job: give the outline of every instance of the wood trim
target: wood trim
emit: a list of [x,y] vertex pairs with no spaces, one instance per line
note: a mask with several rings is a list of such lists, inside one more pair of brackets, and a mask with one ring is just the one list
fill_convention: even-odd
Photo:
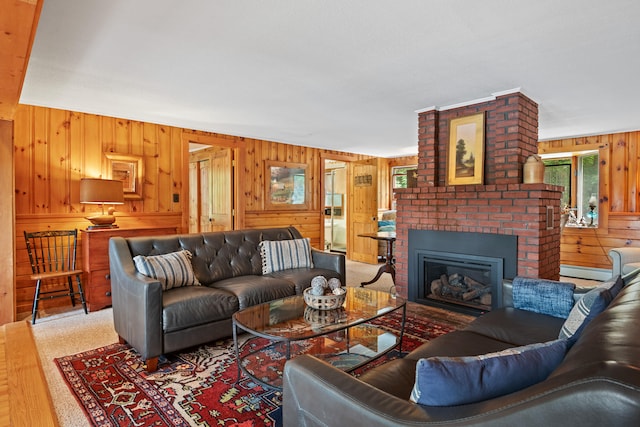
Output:
[[15,227],[14,217],[15,217],[14,167],[13,134],[13,122],[0,120],[0,158],[5,159],[0,174],[0,192],[3,196],[3,202],[0,206],[0,227],[4,232],[0,244],[2,248],[0,252],[0,308],[0,325],[16,320],[15,283],[16,279],[15,270],[15,242],[13,238]]
[[586,151],[598,150],[602,148],[605,144],[599,142],[597,143],[589,143],[578,145],[552,145],[552,141],[541,141],[539,144],[538,154],[551,154],[562,153],[575,154]]
[[245,228],[245,203],[241,202],[241,198],[240,189],[245,188],[246,174],[240,170],[242,165],[246,165],[246,145],[243,138],[236,137],[232,139],[225,138],[215,135],[206,135],[194,132],[184,131],[182,133],[183,172],[182,181],[184,184],[181,193],[182,203],[182,222],[184,231],[189,229],[189,163],[189,143],[191,142],[208,145],[215,147],[224,147],[232,149],[233,161],[233,207],[234,211],[233,226],[234,229],[241,229]]
[[602,144],[598,150],[599,170],[599,199],[597,208],[598,210],[598,234],[605,235],[609,233],[609,219],[611,196],[610,154],[609,145],[607,144]]
[[7,376],[7,387],[10,391],[9,398],[10,425],[17,426],[32,426],[36,427],[59,426],[40,360],[31,328],[26,321],[4,324],[5,341],[6,372],[12,374]]
[[43,0],[18,1],[14,0],[0,0],[0,26],[1,30],[0,35],[1,45],[9,47],[2,52],[2,60],[0,60],[0,101],[0,119],[7,120],[13,120],[19,100],[38,23],[43,3]]
[[[338,153],[320,152],[319,158],[320,160],[320,194],[323,195],[325,186],[325,176],[326,170],[324,161],[329,160],[345,162],[347,166],[347,189],[349,189],[349,178],[348,174],[350,162],[369,156],[342,154],[344,153]],[[317,247],[324,248],[325,236],[325,228],[324,223],[325,219],[324,212],[324,204],[323,201],[320,205],[321,209],[320,218],[320,228],[319,226],[320,234],[319,239],[320,245]],[[345,209],[343,213],[345,215],[347,227],[350,224],[347,210]],[[348,197],[349,190],[345,195],[347,198],[347,202],[349,202]],[[321,200],[325,199],[322,195]],[[347,242],[347,247],[350,245]]]

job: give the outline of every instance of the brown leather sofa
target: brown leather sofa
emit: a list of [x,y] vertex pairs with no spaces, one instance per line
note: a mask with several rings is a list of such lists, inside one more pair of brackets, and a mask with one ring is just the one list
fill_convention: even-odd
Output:
[[[640,278],[626,279],[624,288],[605,310],[588,324],[557,368],[543,381],[516,392],[480,402],[456,406],[423,406],[408,400],[414,384],[417,359],[433,356],[467,356],[483,354],[517,346],[556,339],[565,320],[510,307],[498,309],[481,316],[464,329],[447,334],[424,344],[406,356],[372,369],[357,378],[311,356],[299,356],[287,362],[284,375],[283,413],[284,425],[290,427],[346,425],[351,426],[552,426],[631,426],[640,423],[640,338],[637,331],[640,320]],[[509,289],[505,289],[505,299],[509,300]]]
[[[241,308],[292,295],[301,294],[315,276],[335,277],[345,283],[345,255],[324,252],[311,248],[313,268],[298,268],[278,271],[263,276],[259,243],[264,240],[286,240],[303,238],[296,228],[259,229],[148,237],[111,238],[109,244],[110,267],[114,324],[121,342],[127,342],[140,353],[150,372],[157,368],[158,356],[232,335],[232,315]],[[160,281],[140,274],[136,269],[133,257],[166,254],[186,249],[191,252],[194,274],[203,286],[186,286],[163,290]]]

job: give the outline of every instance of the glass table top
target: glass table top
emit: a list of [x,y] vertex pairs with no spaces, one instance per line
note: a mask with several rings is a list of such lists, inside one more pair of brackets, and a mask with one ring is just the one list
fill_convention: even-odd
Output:
[[283,341],[301,340],[327,334],[361,324],[406,306],[406,300],[398,296],[385,292],[356,287],[347,287],[345,301],[341,308],[330,310],[317,310],[307,306],[302,295],[298,295],[250,307],[237,312],[233,315],[236,326],[255,335]]

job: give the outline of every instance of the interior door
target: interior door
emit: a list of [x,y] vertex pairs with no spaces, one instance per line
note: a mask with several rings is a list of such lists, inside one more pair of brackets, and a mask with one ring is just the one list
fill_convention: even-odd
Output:
[[212,231],[212,209],[213,195],[211,185],[211,161],[208,159],[203,159],[198,161],[199,173],[199,223],[199,232],[207,232]]
[[233,229],[233,158],[232,149],[212,147],[190,155],[189,172],[189,224],[190,232],[201,232],[229,230]]
[[378,250],[377,240],[358,236],[364,233],[373,233],[377,231],[377,209],[378,205],[377,198],[377,164],[375,159],[350,162],[349,184],[351,196],[349,204],[350,222],[349,233],[348,258],[354,260],[374,264],[378,262],[377,254]]
[[189,164],[189,233],[197,233],[199,230],[199,199],[200,201],[199,192],[199,169],[197,161],[190,161]]
[[211,168],[210,173],[211,179],[212,197],[210,207],[211,226],[213,231],[232,230],[233,218],[232,214],[233,210],[232,199],[233,190],[232,183],[232,169],[233,165],[231,149],[225,148],[213,153],[211,157]]

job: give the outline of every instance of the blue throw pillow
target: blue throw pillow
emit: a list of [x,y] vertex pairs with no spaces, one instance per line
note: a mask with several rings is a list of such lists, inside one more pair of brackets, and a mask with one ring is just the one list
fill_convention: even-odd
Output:
[[467,404],[482,401],[517,391],[542,381],[560,364],[564,357],[568,347],[567,340],[556,340],[543,343],[538,343],[479,356],[463,357],[433,357],[418,360],[416,370],[416,379],[410,399],[419,404],[431,406],[447,406]]
[[396,221],[394,220],[379,220],[378,223],[378,231],[381,232],[395,232],[396,230]]
[[512,286],[513,298],[513,306],[516,308],[566,319],[574,305],[574,301],[573,294],[576,286],[572,283],[555,281],[535,278],[528,278],[519,276],[514,278]]
[[610,291],[606,288],[602,286],[598,286],[585,294],[575,305],[562,327],[559,334],[559,338],[569,340],[571,344],[577,340],[585,327],[592,319],[605,310],[608,305],[612,300]]

